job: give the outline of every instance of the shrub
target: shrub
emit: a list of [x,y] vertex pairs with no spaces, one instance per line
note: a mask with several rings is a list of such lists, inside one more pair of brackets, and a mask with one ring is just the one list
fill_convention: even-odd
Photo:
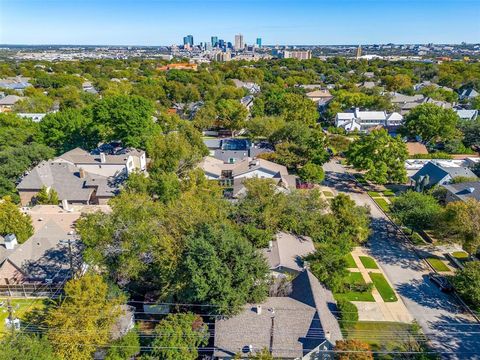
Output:
[[340,300],[337,302],[337,306],[340,312],[341,324],[341,326],[345,328],[349,327],[353,327],[358,321],[358,310],[356,306],[352,303],[348,301],[344,300]]

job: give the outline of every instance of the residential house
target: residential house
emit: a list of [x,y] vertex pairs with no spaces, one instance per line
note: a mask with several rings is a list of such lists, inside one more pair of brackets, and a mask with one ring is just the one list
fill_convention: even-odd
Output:
[[34,122],[40,122],[46,115],[46,113],[17,113],[17,117],[18,115],[19,117],[32,120]]
[[254,103],[254,96],[252,95],[248,95],[244,97],[243,96],[240,100],[240,103],[247,108],[248,111],[250,111]]
[[119,150],[114,150],[113,153],[109,153],[98,151],[95,153],[90,153],[78,147],[61,155],[53,160],[55,162],[62,162],[71,164],[84,170],[89,173],[108,177],[117,176],[122,173],[126,173],[128,175],[136,171],[146,171],[146,153],[142,150],[120,148]]
[[243,88],[247,90],[251,95],[255,95],[260,93],[261,90],[260,85],[257,84],[253,82],[245,82],[238,79],[232,79],[232,80],[237,88]]
[[469,89],[463,89],[459,94],[459,99],[462,100],[471,100],[477,97],[479,94],[476,90],[472,88],[467,88]]
[[245,179],[256,178],[271,179],[276,185],[278,190],[287,192],[296,187],[296,177],[288,174],[287,167],[262,159],[256,159],[248,157],[234,163],[226,163],[222,160],[217,159],[213,157],[208,156],[198,165],[205,173],[207,179],[219,181],[218,182],[223,186],[230,190],[226,195],[232,198],[237,198],[243,196],[246,191],[244,184]]
[[23,99],[22,97],[15,95],[8,95],[0,99],[0,112],[10,112],[13,108],[15,104],[19,101]]
[[403,116],[396,112],[388,114],[384,111],[360,111],[358,108],[351,112],[347,112],[337,113],[335,120],[335,126],[343,128],[347,131],[366,131],[372,128],[379,126],[387,128],[395,128],[403,124]]
[[15,90],[22,92],[26,87],[32,86],[29,82],[30,79],[26,77],[16,76],[18,77],[9,77],[4,79],[0,79],[0,88]]
[[329,103],[334,97],[333,97],[328,89],[318,89],[313,91],[306,93],[306,97],[310,99],[311,101],[315,102],[319,110],[320,111],[324,111]]
[[204,106],[204,102],[202,101],[196,101],[198,102],[182,103],[174,103],[172,108],[170,109],[172,113],[176,113],[178,115],[183,119],[190,120],[192,120],[197,112]]
[[[0,235],[0,285],[7,285],[33,283],[43,283],[47,281],[60,282],[70,277],[70,255],[72,256],[75,263],[78,263],[80,248],[73,231],[73,222],[67,221],[67,228],[54,219],[42,220],[37,219],[34,223],[35,227],[35,234],[22,244],[19,245],[14,234],[10,234],[2,237]],[[75,221],[80,215],[80,213],[74,215]],[[69,250],[69,240],[71,246]]]
[[287,233],[281,232],[276,235],[276,239],[269,242],[268,248],[261,250],[266,259],[271,271],[275,276],[288,273],[291,274],[297,274],[303,271],[305,265],[302,259],[305,256],[315,252],[315,248],[311,238],[298,236]]
[[204,143],[208,148],[211,156],[228,163],[232,164],[242,160],[248,157],[254,158],[263,153],[270,152],[273,150],[266,144],[261,143],[253,144],[249,139],[226,138],[228,139],[205,139]]
[[245,306],[240,314],[229,318],[219,318],[215,321],[214,342],[214,351],[213,355],[215,359],[233,359],[237,354],[244,357],[250,356],[264,349],[268,350],[274,358],[306,360],[313,359],[331,359],[331,351],[336,341],[341,340],[342,336],[338,322],[334,314],[336,306],[332,293],[324,287],[310,271],[305,269],[293,280],[291,290],[288,296],[268,297],[266,301],[260,304],[249,304]]
[[98,94],[98,92],[90,81],[85,81],[84,83],[83,81],[82,87],[83,91],[89,93],[94,94]]
[[456,109],[455,111],[459,117],[460,119],[464,120],[473,121],[477,119],[479,111],[474,109],[469,110],[465,109]]
[[436,185],[443,185],[451,183],[452,180],[457,177],[466,177],[471,178],[476,176],[467,166],[453,166],[453,163],[449,166],[439,161],[432,160],[428,162],[412,176],[410,177],[412,186],[419,192]]
[[419,105],[425,102],[425,96],[421,94],[410,96],[394,92],[389,94],[391,103],[396,106],[401,115],[405,115],[414,108]]
[[474,182],[469,182],[453,184],[449,184],[441,185],[447,190],[445,200],[446,202],[459,201],[464,201],[471,198],[480,201],[480,181],[472,181]]

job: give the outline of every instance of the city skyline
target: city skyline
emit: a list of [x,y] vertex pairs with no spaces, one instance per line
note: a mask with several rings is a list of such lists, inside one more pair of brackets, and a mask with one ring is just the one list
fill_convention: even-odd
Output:
[[122,45],[154,46],[180,44],[184,35],[191,34],[196,39],[195,43],[207,42],[214,36],[233,43],[236,34],[242,34],[246,44],[255,44],[256,38],[261,37],[264,45],[311,45],[405,43],[409,44],[474,42],[480,40],[480,28],[477,21],[480,11],[480,3],[473,0],[439,0],[404,1],[368,0],[363,1],[339,0],[333,4],[325,1],[308,1],[296,2],[263,0],[259,2],[247,1],[240,2],[211,0],[206,2],[197,0],[157,1],[106,0],[100,3],[90,0],[80,2],[52,0],[45,1],[31,0],[0,0],[0,44],[23,44]]

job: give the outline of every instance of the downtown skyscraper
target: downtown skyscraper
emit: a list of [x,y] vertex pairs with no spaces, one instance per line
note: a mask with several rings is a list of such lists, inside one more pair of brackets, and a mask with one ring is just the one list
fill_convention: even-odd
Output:
[[244,48],[244,41],[243,36],[242,34],[239,34],[235,35],[235,50],[243,50]]

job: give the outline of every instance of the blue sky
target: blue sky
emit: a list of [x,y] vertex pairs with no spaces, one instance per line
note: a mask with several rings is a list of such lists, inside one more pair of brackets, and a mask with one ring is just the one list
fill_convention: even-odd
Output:
[[212,34],[231,42],[236,33],[243,33],[246,43],[253,43],[256,37],[262,37],[264,44],[347,44],[396,43],[441,43],[480,42],[480,0],[266,0],[61,0],[0,0],[0,43],[7,44],[111,44],[134,45],[169,45],[181,42],[184,35],[192,34],[196,43],[209,40]]

